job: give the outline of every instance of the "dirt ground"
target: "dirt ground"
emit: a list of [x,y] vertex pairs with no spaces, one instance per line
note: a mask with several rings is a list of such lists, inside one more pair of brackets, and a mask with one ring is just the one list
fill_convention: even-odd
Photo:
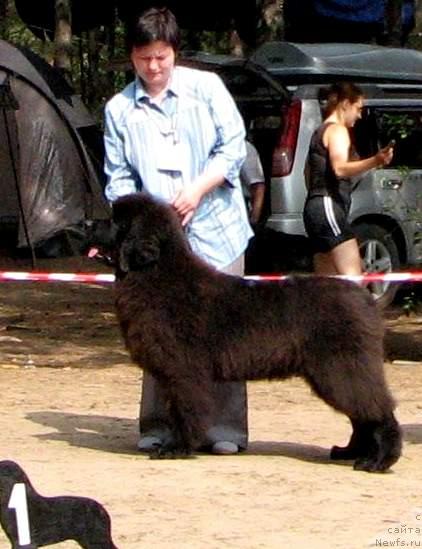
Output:
[[[152,460],[136,452],[138,403],[141,372],[131,364],[120,340],[114,316],[112,286],[61,283],[4,282],[0,284],[0,384],[1,400],[0,431],[1,459],[14,459],[25,469],[37,491],[46,496],[71,494],[92,497],[103,504],[111,516],[114,542],[121,549],[198,549],[325,548],[359,549],[367,547],[422,547],[422,315],[403,316],[398,308],[387,311],[386,371],[398,404],[397,415],[404,428],[404,455],[390,473],[379,475],[352,471],[350,463],[332,463],[328,458],[330,445],[346,443],[351,432],[347,420],[316,399],[302,381],[249,383],[250,446],[244,454],[226,457],[201,454],[189,460]],[[51,270],[86,270],[84,265],[59,265],[47,261],[42,267]],[[0,529],[0,549],[9,547],[8,541]],[[75,542],[65,542],[54,547],[78,548]]]

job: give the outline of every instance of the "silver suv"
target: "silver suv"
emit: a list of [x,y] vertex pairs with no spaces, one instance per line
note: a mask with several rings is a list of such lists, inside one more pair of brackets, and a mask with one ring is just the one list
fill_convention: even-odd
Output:
[[[255,242],[254,253],[262,270],[279,270],[280,262],[270,260],[280,255],[289,255],[292,270],[310,269],[309,247],[306,243],[302,214],[306,191],[303,172],[310,139],[313,131],[321,121],[321,106],[318,99],[319,89],[335,81],[349,79],[363,87],[366,99],[362,119],[355,126],[356,147],[361,156],[369,156],[392,139],[396,141],[394,160],[388,168],[372,170],[357,182],[352,194],[351,220],[360,242],[365,271],[385,273],[422,263],[422,53],[413,50],[358,44],[295,44],[283,42],[273,42],[262,45],[247,62],[225,56],[211,56],[204,54],[194,58],[220,73],[234,96],[249,128],[249,137],[255,144],[261,156],[269,185],[264,223],[265,227]],[[398,286],[394,283],[373,283],[370,289],[381,304],[390,303]],[[289,261],[280,264],[289,266]]]

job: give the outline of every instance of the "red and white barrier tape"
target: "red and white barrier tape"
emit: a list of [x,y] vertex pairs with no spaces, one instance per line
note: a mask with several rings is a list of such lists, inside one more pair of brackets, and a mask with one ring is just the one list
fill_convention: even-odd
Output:
[[48,282],[66,282],[89,283],[112,283],[116,280],[114,274],[82,273],[63,273],[41,272],[32,271],[28,272],[0,271],[0,281],[25,281]]
[[[114,274],[100,273],[62,273],[42,272],[32,271],[28,272],[12,271],[0,271],[0,281],[21,281],[44,282],[64,282],[87,283],[112,283],[116,280]],[[415,282],[422,282],[422,272],[374,273],[369,273],[362,275],[341,275],[332,277],[349,280],[355,282],[365,282],[369,283],[374,282],[404,282],[408,281]],[[244,277],[247,280],[254,280],[277,281],[289,279],[293,275],[273,274],[266,275],[248,275]],[[299,276],[314,276],[305,274]]]
[[[402,282],[409,281],[418,282],[422,281],[422,271],[420,272],[407,272],[385,273],[368,273],[361,275],[330,275],[331,278],[335,278],[357,282],[365,282],[369,283],[374,282]],[[290,277],[293,275],[250,275],[245,277],[246,279],[255,280],[282,280]],[[307,276],[315,276],[311,274]],[[300,275],[304,277],[308,275]]]

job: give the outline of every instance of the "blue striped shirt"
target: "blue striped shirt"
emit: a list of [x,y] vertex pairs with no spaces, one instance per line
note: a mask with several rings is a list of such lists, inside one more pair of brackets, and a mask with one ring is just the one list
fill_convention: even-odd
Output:
[[219,269],[226,267],[243,253],[252,234],[239,179],[239,171],[245,157],[245,134],[243,122],[232,98],[219,76],[213,73],[184,67],[175,67],[166,95],[159,105],[150,100],[140,80],[136,79],[107,103],[105,110],[105,147],[106,151],[105,170],[108,179],[105,191],[108,199],[112,201],[122,195],[138,191],[142,189],[159,198],[171,201],[179,189],[190,184],[200,174],[210,170],[224,174],[225,182],[203,196],[186,230],[189,241],[194,252]]

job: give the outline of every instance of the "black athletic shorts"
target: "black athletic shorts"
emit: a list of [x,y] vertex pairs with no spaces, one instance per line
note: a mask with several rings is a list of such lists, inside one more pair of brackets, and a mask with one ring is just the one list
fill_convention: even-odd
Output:
[[328,196],[321,196],[317,195],[307,199],[304,209],[303,216],[305,227],[313,249],[314,253],[320,252],[325,253],[331,250],[340,244],[355,237],[348,220],[348,209]]

